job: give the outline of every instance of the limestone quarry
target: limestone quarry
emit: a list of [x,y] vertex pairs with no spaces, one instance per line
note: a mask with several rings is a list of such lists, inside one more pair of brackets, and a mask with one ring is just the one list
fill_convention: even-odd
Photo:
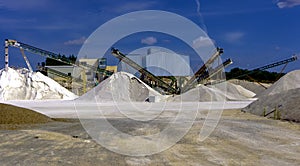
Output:
[[[166,165],[196,165],[200,163],[204,165],[294,165],[300,163],[299,148],[299,124],[273,120],[273,114],[262,117],[263,110],[267,113],[277,106],[281,114],[280,119],[299,122],[300,115],[299,110],[300,89],[299,85],[300,71],[294,71],[289,73],[265,90],[253,82],[235,83],[238,81],[227,81],[212,85],[199,85],[182,94],[174,95],[162,95],[134,75],[124,72],[115,73],[82,96],[77,96],[54,81],[38,72],[30,72],[25,69],[15,69],[9,68],[8,72],[0,70],[0,86],[1,102],[6,104],[0,104],[0,135],[3,139],[0,143],[0,156],[0,162],[6,164],[13,164],[30,165],[32,160],[42,165],[50,162],[54,164],[85,165],[105,164],[128,165],[160,165],[163,160]],[[178,113],[179,108],[189,116],[189,111],[197,108],[198,112],[193,126],[180,142],[163,152],[154,155],[138,157],[130,156],[125,156],[109,151],[93,140],[87,133],[78,119],[80,117],[93,119],[98,118],[102,119],[98,112],[100,110],[115,128],[133,135],[155,133],[162,130],[165,126],[165,122]],[[213,133],[203,142],[198,141],[199,132],[204,125],[210,110],[216,110],[225,109],[219,122]],[[149,124],[128,120],[132,115],[147,116],[147,117],[160,115]],[[156,97],[155,101],[149,102],[150,97]],[[137,108],[143,112],[135,112]],[[252,91],[259,92],[258,95]]]
[[245,1],[175,0],[133,0],[113,1],[95,0],[89,1],[77,0],[73,1],[51,0],[0,0],[0,166],[300,166],[300,0],[251,0]]

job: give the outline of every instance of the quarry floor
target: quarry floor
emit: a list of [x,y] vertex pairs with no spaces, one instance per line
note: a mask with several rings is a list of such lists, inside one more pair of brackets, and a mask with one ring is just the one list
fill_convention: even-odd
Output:
[[[208,112],[202,107],[201,115],[197,117],[192,127],[184,137],[172,147],[160,153],[143,157],[134,157],[117,154],[106,149],[97,143],[87,134],[79,121],[75,116],[71,109],[63,114],[55,112],[58,108],[46,110],[46,106],[42,104],[33,106],[30,104],[34,108],[40,107],[41,112],[47,112],[48,116],[55,118],[61,118],[48,123],[43,124],[21,125],[0,125],[0,164],[3,165],[281,165],[300,165],[300,125],[296,123],[269,119],[242,112],[238,108],[234,109],[226,109],[222,112],[222,116],[216,128],[208,138],[203,141],[198,141],[199,132],[205,120],[203,115]],[[114,118],[114,116],[107,116],[115,126],[121,128],[125,131],[134,132],[147,126],[139,126],[122,118]],[[158,120],[154,126],[158,128],[165,124]],[[233,108],[236,103],[231,103]],[[246,103],[240,102],[241,106]],[[108,111],[112,107],[107,107]],[[60,107],[61,111],[65,108]],[[59,107],[58,105],[52,107]]]

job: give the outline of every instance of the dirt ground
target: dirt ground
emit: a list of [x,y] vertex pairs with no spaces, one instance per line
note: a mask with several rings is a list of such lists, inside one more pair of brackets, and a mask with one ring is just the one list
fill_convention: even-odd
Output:
[[[82,127],[78,120],[58,119],[47,123],[37,124],[4,124],[0,125],[0,164],[3,165],[181,165],[281,165],[300,165],[300,125],[295,123],[279,121],[256,116],[248,113],[244,113],[239,110],[225,110],[217,127],[211,135],[205,141],[201,142],[197,140],[200,129],[204,121],[204,117],[198,117],[195,123],[187,135],[176,144],[169,149],[158,154],[142,157],[133,157],[117,154],[106,149],[92,140]],[[123,119],[115,119],[111,121],[115,126],[133,133],[144,126],[140,126],[132,124]],[[162,121],[157,121],[156,127],[163,126]]]

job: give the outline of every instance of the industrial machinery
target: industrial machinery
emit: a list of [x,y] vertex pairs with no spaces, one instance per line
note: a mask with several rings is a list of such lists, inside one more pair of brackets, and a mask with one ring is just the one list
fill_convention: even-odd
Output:
[[271,68],[285,64],[288,64],[289,63],[297,60],[297,57],[295,56],[291,56],[293,57],[284,60],[269,64],[255,69],[253,70],[261,70],[261,71]]
[[218,48],[216,53],[198,70],[190,80],[189,79],[183,88],[183,89],[178,88],[175,84],[175,81],[177,84],[176,78],[174,77],[167,78],[173,81],[169,84],[163,81],[161,77],[156,76],[129,58],[124,54],[119,51],[118,49],[112,48],[111,52],[113,56],[114,56],[125,63],[129,65],[141,73],[141,80],[143,81],[152,87],[158,87],[163,89],[166,94],[179,94],[188,90],[193,87],[196,81],[198,85],[198,81],[210,79],[212,76],[220,72],[223,68],[225,65],[225,67],[233,63],[230,59],[229,59],[222,64],[220,65],[208,72],[207,70],[210,65],[223,53],[223,49],[219,48]]
[[[26,51],[49,58],[67,65],[73,66],[82,70],[81,74],[81,78],[72,78],[71,76],[71,80],[75,81],[83,85],[83,89],[87,87],[84,86],[87,84],[86,81],[84,74],[85,72],[90,71],[95,72],[99,79],[100,76],[97,75],[105,75],[107,76],[112,75],[112,72],[106,70],[100,67],[96,67],[88,64],[81,64],[73,63],[69,61],[60,59],[58,54],[38,48],[21,42],[15,41],[17,40],[6,39],[5,42],[5,70],[8,70],[8,48],[11,47],[20,48],[21,52],[30,71],[32,72],[32,68],[24,52],[25,51]],[[70,79],[70,76],[67,75],[59,71],[58,71],[51,69],[46,69],[48,70],[53,74],[54,74],[63,78]]]
[[192,88],[200,82],[208,79],[220,72],[223,68],[228,66],[228,65],[232,64],[232,60],[229,59],[227,60],[222,64],[218,66],[214,69],[210,70],[208,70],[209,68],[212,64],[220,55],[224,53],[224,50],[221,48],[216,48],[216,52],[202,65],[200,69],[196,72],[195,73],[190,80],[188,80],[184,87],[183,87],[181,92],[183,93],[187,91]]
[[[233,78],[229,78],[232,79],[238,79],[243,77],[247,77],[253,81],[257,83],[264,88],[267,89],[267,87],[266,87],[262,84],[250,76],[249,75],[257,72],[262,71],[279,66],[284,65],[284,66],[280,72],[279,75],[280,75],[289,63],[297,60],[297,58],[296,56],[292,56],[292,57],[287,59],[276,62],[256,68],[244,74],[237,76]],[[227,80],[220,80],[222,81],[217,81],[213,83],[207,83],[204,85],[211,84],[215,84],[220,83],[225,81]],[[277,80],[280,78],[275,79]]]
[[180,93],[179,89],[176,89],[174,88],[170,85],[161,80],[161,79],[139,65],[129,58],[124,55],[126,54],[121,53],[118,49],[112,48],[111,51],[112,55],[119,59],[119,60],[124,62],[129,65],[133,68],[140,72],[142,76],[141,77],[142,81],[153,87],[154,86],[156,86],[162,88],[166,94],[178,94]]
[[[8,64],[8,47],[10,46],[18,48],[24,51],[24,50],[32,53],[46,57],[63,63],[67,65],[75,66],[76,67],[80,67],[88,69],[93,69],[94,71],[101,72],[109,72],[104,69],[100,69],[94,66],[92,66],[88,64],[76,64],[69,61],[64,60],[60,59],[58,54],[48,51],[42,49],[14,40],[6,39],[5,42],[5,48],[7,48],[7,50],[5,54],[6,57],[7,55],[7,64]],[[7,65],[6,69],[9,66]]]
[[[178,80],[182,85],[181,79],[177,80],[174,76],[166,76],[162,77],[156,76],[129,58],[124,54],[119,51],[118,49],[112,48],[111,52],[113,56],[117,58],[130,66],[141,73],[141,80],[143,81],[152,87],[157,87],[155,88],[164,94],[178,94],[183,93],[187,91],[192,88],[199,83],[202,83],[210,79],[224,68],[233,62],[229,59],[223,63],[214,68],[213,69],[212,65],[215,61],[223,52],[223,48],[217,48],[216,52],[209,58],[197,72],[193,75],[191,79],[187,80],[182,88],[177,86]],[[24,52],[26,51],[43,56],[74,67],[78,68],[82,71],[79,75],[79,78],[73,78],[59,71],[51,69],[48,71],[57,76],[76,82],[80,82],[83,86],[83,89],[85,89],[87,84],[88,84],[86,79],[85,72],[89,71],[96,72],[96,77],[100,78],[102,76],[109,76],[113,73],[105,70],[103,67],[97,67],[84,63],[86,64],[73,63],[69,61],[60,59],[58,54],[41,49],[15,40],[5,39],[5,69],[8,70],[8,47],[15,47],[20,49],[23,56],[30,71],[33,71]],[[103,65],[107,62],[103,61]]]
[[208,72],[207,71],[203,73],[203,74],[198,77],[197,82],[203,83],[204,80],[208,80],[213,77],[220,72],[222,71],[220,70],[222,70],[233,63],[234,62],[230,59],[227,59],[227,60],[223,62],[223,63],[219,65],[215,68]]
[[283,60],[273,63],[260,67],[254,69],[245,74],[237,76],[238,77],[235,77],[235,79],[238,78],[240,78],[244,76],[248,76],[250,74],[260,71],[262,71],[272,68],[283,65],[285,65],[281,71],[280,73],[282,73],[283,69],[284,70],[288,63],[292,62],[297,60],[297,57],[295,56],[291,56],[293,57]]

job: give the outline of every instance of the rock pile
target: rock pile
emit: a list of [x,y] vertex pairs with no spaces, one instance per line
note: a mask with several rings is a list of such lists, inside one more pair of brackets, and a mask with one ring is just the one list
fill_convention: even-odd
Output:
[[[277,107],[279,111],[279,119],[282,119],[296,121],[300,122],[300,70],[296,70],[289,73],[284,76],[279,80],[275,83],[267,90],[260,95],[259,94],[258,100],[254,102],[244,109],[244,111],[250,112],[254,114],[259,115],[267,114],[273,111]],[[274,117],[274,113],[272,113],[267,116],[270,117]]]
[[16,69],[9,68],[7,72],[4,69],[0,70],[0,100],[41,100],[56,99],[60,99],[71,100],[77,98],[77,96],[68,90],[63,87],[55,81],[39,72],[35,72],[31,73],[26,69]]

